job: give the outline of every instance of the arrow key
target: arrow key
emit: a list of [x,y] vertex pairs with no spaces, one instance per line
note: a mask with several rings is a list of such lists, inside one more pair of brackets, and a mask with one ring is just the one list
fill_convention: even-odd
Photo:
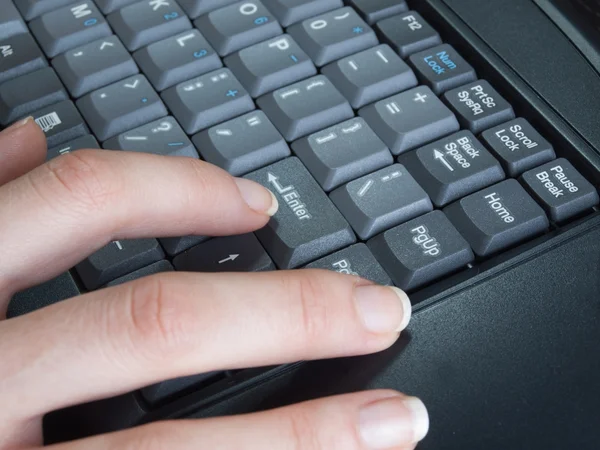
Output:
[[465,130],[459,132],[414,151],[399,156],[399,162],[404,164],[417,181],[427,192],[436,206],[440,207],[504,179],[505,175],[501,165],[475,137],[471,132]]
[[275,270],[275,266],[270,258],[254,234],[250,233],[242,235],[216,238],[192,248],[176,257],[173,261],[176,270],[181,271],[204,272],[254,272]]

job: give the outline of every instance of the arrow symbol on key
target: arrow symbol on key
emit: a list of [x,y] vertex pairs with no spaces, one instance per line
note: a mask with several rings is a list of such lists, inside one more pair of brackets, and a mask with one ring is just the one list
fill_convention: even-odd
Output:
[[100,49],[102,51],[107,46],[113,47],[114,45],[114,44],[110,42],[106,42],[106,41],[101,44]]
[[137,88],[137,87],[139,83],[139,79],[136,79],[133,83],[129,84],[124,84],[124,88],[125,87],[133,89]]
[[268,182],[274,186],[277,189],[278,193],[282,194],[283,193],[290,189],[290,187],[288,187],[284,188],[278,181],[278,177],[269,172],[268,175]]
[[454,169],[446,159],[444,154],[438,150],[436,150],[438,149],[434,150],[434,158],[437,160],[441,161],[446,167],[449,171],[453,172],[455,170]]
[[237,254],[231,254],[226,258],[219,261],[218,264],[222,264],[229,261],[233,261],[239,257],[241,255]]

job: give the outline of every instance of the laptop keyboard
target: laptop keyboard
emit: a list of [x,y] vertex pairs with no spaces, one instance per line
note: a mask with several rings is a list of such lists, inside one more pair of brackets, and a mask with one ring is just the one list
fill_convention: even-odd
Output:
[[[279,198],[280,210],[266,227],[254,233],[230,237],[191,236],[113,241],[65,274],[46,284],[47,303],[163,271],[257,271],[310,267],[360,275],[381,284],[394,284],[413,293],[593,211],[599,201],[597,189],[566,159],[557,159],[551,143],[523,117],[517,117],[510,103],[419,15],[402,0],[145,0],[103,0],[76,2],[69,0],[0,0],[0,125],[5,126],[31,113],[48,138],[48,159],[83,148],[103,148],[199,158],[267,186]],[[231,376],[231,371],[187,377],[146,388],[140,394],[147,407],[166,402],[186,391]],[[25,293],[15,296],[9,308],[9,317],[43,306]]]

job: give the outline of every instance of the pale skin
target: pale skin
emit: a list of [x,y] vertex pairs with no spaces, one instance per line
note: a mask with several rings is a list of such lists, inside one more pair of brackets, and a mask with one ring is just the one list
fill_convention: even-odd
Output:
[[[0,450],[34,449],[42,445],[41,417],[49,411],[134,390],[162,380],[221,369],[256,367],[302,360],[369,354],[392,346],[411,316],[407,296],[397,289],[378,286],[360,278],[327,271],[301,270],[257,274],[218,274],[176,273],[160,274],[65,301],[17,318],[0,322]],[[235,179],[220,169],[197,160],[101,150],[82,150],[45,163],[46,147],[45,136],[33,120],[25,120],[0,133],[0,236],[3,252],[0,262],[0,317],[4,319],[8,302],[14,293],[59,275],[104,245],[118,239],[198,234],[215,236],[247,233],[265,225],[279,205],[270,192],[254,182]],[[421,401],[391,390],[377,390],[327,398],[260,413],[224,418],[155,423],[137,428],[50,447],[54,450],[138,449],[201,450],[239,449],[244,450],[410,450],[426,435],[429,418]]]

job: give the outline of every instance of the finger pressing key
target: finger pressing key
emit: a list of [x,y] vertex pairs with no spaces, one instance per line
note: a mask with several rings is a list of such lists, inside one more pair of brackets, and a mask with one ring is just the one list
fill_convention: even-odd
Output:
[[[164,380],[219,370],[266,366],[303,360],[366,354],[382,350],[390,346],[409,322],[412,310],[407,296],[397,288],[378,286],[357,277],[326,271],[308,270],[269,272],[257,274],[230,273],[214,274],[171,273],[157,275],[62,302],[41,310],[0,323],[0,360],[7,363],[0,365],[0,399],[13,407],[8,411],[0,410],[0,424],[9,418],[26,418],[71,405],[126,392]],[[36,343],[35,351],[30,350],[31,341]]]
[[249,180],[233,178],[223,170],[191,158],[166,158],[155,155],[101,150],[84,150],[61,156],[41,166],[22,177],[0,187],[0,234],[3,238],[4,252],[0,262],[0,298],[55,276],[69,268],[113,240],[161,236],[204,235],[228,235],[248,232],[263,227],[278,208],[277,201],[269,190]]

